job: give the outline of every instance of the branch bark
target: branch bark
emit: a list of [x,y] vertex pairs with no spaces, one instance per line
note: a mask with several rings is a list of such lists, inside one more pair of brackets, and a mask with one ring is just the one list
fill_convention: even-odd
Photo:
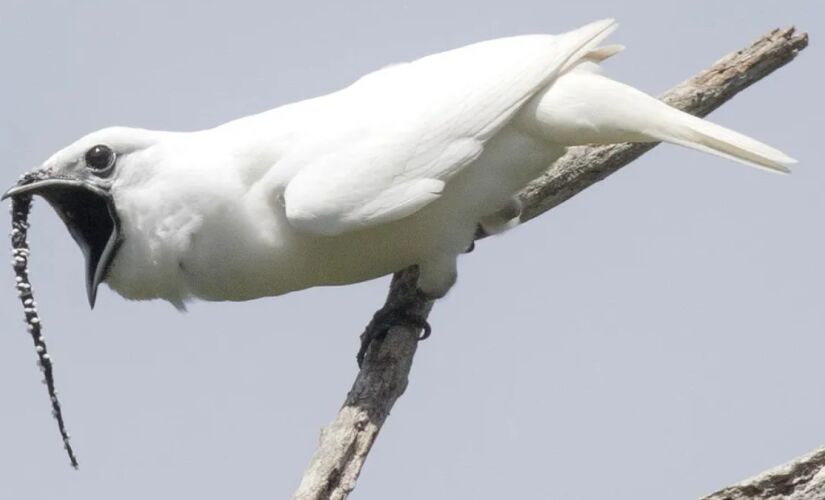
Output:
[[825,446],[816,451],[780,466],[764,472],[754,477],[732,486],[726,487],[701,499],[703,500],[825,500]]
[[[354,488],[364,462],[393,405],[406,388],[419,333],[414,328],[393,327],[384,340],[371,344],[361,369],[338,415],[322,432],[319,444],[294,495],[293,500],[345,499]],[[666,92],[660,99],[673,106],[699,116],[705,116],[744,89],[792,60],[808,43],[808,35],[789,28],[769,32],[747,47],[726,56],[707,69]],[[651,149],[656,144],[621,144],[572,148],[543,175],[528,186],[521,194],[524,203],[523,222],[534,218],[615,172]],[[775,471],[709,496],[706,500],[732,500],[770,498],[751,492],[788,489],[794,495],[794,488],[786,487],[812,471],[815,463],[819,473],[825,463],[825,450],[788,467],[787,472]],[[411,268],[395,274],[384,309],[397,310],[400,304],[410,313],[428,314],[433,304],[421,299],[415,289],[417,269]],[[781,496],[779,500],[822,499],[825,474],[817,473],[817,481],[807,481],[820,496]]]

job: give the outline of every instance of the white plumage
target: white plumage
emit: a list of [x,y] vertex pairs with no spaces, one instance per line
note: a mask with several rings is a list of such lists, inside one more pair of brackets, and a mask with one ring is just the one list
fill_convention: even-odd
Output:
[[420,289],[435,298],[446,293],[455,280],[457,256],[469,247],[479,223],[490,231],[512,227],[516,192],[547,169],[570,145],[632,141],[666,141],[727,157],[747,164],[782,172],[794,161],[777,150],[725,128],[688,115],[596,72],[597,62],[618,52],[622,47],[600,45],[617,25],[606,19],[558,36],[530,35],[483,42],[379,70],[336,93],[282,107],[202,131],[181,134],[111,127],[89,135],[50,158],[43,168],[58,172],[82,165],[85,152],[94,145],[105,144],[118,155],[109,186],[121,225],[121,241],[105,280],[113,289],[129,299],[163,298],[179,306],[192,296],[209,300],[244,300],[322,285],[348,284],[378,277],[413,264],[420,265]]

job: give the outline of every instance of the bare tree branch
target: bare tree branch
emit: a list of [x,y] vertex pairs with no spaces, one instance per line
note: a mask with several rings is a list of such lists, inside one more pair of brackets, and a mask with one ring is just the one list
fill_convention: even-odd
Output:
[[[382,341],[373,343],[368,352],[361,369],[341,409],[333,422],[323,429],[318,447],[293,498],[299,500],[344,499],[353,489],[364,462],[379,431],[395,402],[405,391],[412,362],[418,343],[418,332],[411,328],[393,327]],[[421,313],[422,317],[429,313],[432,303],[415,300],[421,295],[416,293],[417,269],[409,269],[394,275],[384,308],[391,308],[398,303],[403,303],[412,312]]]
[[735,485],[727,487],[701,499],[704,500],[825,500],[825,446],[814,452],[785,464],[769,470]]
[[[341,409],[333,422],[322,431],[319,445],[292,499],[300,500],[345,499],[354,488],[361,469],[370,449],[395,402],[404,392],[417,345],[418,331],[400,326],[392,329],[383,341],[374,342],[368,351],[362,367]],[[798,52],[807,46],[808,36],[789,28],[768,33],[749,46],[725,57],[706,70],[666,92],[661,98],[673,106],[699,116],[704,116],[752,84],[794,59]],[[526,221],[536,217],[621,168],[652,148],[655,144],[620,144],[608,146],[573,148],[546,173],[523,191],[524,211],[521,219]],[[428,314],[433,304],[423,300],[415,291],[417,270],[412,268],[395,274],[384,309],[396,309],[402,304],[410,313]],[[757,496],[729,496],[730,499],[765,498]],[[726,496],[710,496],[707,500],[723,500]],[[786,497],[795,499],[823,498],[819,497]]]

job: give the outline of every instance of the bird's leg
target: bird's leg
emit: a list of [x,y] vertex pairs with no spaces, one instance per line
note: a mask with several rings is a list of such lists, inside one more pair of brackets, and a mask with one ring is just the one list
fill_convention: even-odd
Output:
[[432,298],[420,290],[417,286],[418,271],[414,267],[397,273],[390,288],[399,290],[400,293],[389,293],[395,299],[387,302],[381,309],[377,311],[361,336],[361,345],[357,355],[357,361],[360,368],[371,347],[378,347],[385,338],[390,329],[395,326],[404,326],[422,330],[418,340],[423,340],[430,336],[431,328],[426,318]]
[[475,239],[479,239],[483,237],[500,233],[509,229],[519,224],[522,212],[522,203],[518,197],[512,197],[506,205],[494,213],[482,218],[476,229]]
[[421,330],[419,341],[428,338],[431,334],[432,329],[423,312],[419,311],[417,305],[421,302],[429,301],[422,292],[418,291],[419,297],[410,302],[398,302],[386,305],[377,311],[361,336],[361,345],[357,355],[357,361],[360,368],[369,349],[374,343],[377,347],[385,338],[390,329],[395,326],[405,326]]

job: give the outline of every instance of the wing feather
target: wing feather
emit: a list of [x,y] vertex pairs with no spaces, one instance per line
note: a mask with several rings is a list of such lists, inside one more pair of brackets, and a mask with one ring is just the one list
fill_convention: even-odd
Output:
[[562,35],[527,35],[483,42],[383,69],[364,77],[334,96],[312,128],[282,161],[287,170],[297,172],[285,188],[284,196],[287,218],[293,226],[313,234],[334,235],[396,220],[410,215],[438,198],[447,182],[482,153],[485,142],[506,124],[523,104],[559,74],[588,53],[616,27],[612,20],[604,20]]

